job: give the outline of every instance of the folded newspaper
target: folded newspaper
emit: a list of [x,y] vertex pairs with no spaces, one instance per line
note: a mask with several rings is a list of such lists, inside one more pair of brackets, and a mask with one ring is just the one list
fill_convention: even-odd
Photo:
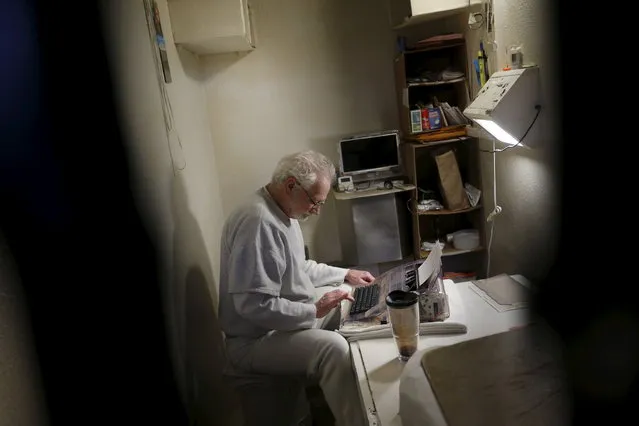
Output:
[[437,244],[425,260],[420,260],[409,262],[391,269],[376,278],[375,283],[380,286],[379,297],[376,305],[365,312],[353,315],[349,313],[351,303],[344,303],[341,308],[341,320],[340,327],[337,331],[350,341],[375,338],[392,337],[392,331],[388,322],[387,311],[385,299],[388,293],[395,290],[414,291],[419,294],[420,324],[420,335],[466,333],[466,329],[463,305],[453,280],[444,280],[441,265],[441,248]]

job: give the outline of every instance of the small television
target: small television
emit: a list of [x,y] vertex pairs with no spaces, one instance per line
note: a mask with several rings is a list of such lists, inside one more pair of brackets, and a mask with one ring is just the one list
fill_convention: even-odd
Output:
[[343,138],[338,142],[339,176],[352,176],[353,182],[384,180],[402,175],[402,169],[399,130],[388,131],[355,135]]

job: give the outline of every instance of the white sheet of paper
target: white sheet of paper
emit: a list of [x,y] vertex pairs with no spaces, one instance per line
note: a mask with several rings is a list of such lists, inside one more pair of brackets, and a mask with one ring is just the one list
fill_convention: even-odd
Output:
[[422,285],[434,275],[436,276],[439,272],[441,255],[442,254],[441,249],[439,244],[435,244],[429,255],[426,260],[422,263],[418,269],[418,276],[419,282],[418,286]]

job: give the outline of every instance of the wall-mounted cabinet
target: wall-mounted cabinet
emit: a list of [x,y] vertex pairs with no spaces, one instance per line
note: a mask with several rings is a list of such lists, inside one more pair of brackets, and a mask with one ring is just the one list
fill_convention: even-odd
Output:
[[389,0],[390,23],[392,27],[397,28],[416,24],[430,20],[440,18],[462,12],[466,8],[480,4],[483,0]]
[[255,48],[251,11],[247,0],[169,0],[168,3],[173,36],[175,44],[199,55],[204,55],[234,52],[249,51]]

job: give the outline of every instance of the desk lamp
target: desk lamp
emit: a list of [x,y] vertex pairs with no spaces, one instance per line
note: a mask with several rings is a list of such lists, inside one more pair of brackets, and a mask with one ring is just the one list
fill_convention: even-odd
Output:
[[496,139],[510,146],[522,144],[523,139],[536,120],[540,110],[539,101],[539,70],[537,66],[531,66],[518,69],[504,70],[493,73],[470,104],[464,111],[464,115],[474,121],[488,132]]

